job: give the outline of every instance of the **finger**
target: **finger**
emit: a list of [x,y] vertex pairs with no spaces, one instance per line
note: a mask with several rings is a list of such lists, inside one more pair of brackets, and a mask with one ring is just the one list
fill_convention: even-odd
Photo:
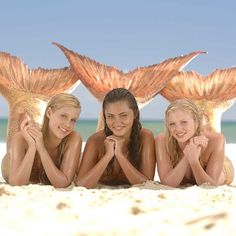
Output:
[[28,117],[26,116],[25,116],[20,125],[20,128],[22,131],[27,124],[28,122]]
[[39,138],[40,137],[40,133],[35,130],[36,129],[29,128],[28,131],[30,134],[35,135],[33,136]]
[[32,123],[28,123],[25,127],[27,129],[33,129],[34,127],[34,125]]
[[110,142],[116,142],[117,140],[112,137],[108,136],[106,139]]
[[35,134],[29,130],[28,130],[27,134],[33,138],[36,139],[38,137],[36,136],[35,135]]
[[196,144],[197,142],[197,137],[194,137],[193,139],[193,143]]
[[191,138],[190,140],[190,144],[194,144],[194,138]]
[[112,139],[116,138],[112,135],[105,137],[108,139]]
[[28,128],[35,131],[36,132],[41,133],[41,132],[34,124],[30,124],[29,123]]

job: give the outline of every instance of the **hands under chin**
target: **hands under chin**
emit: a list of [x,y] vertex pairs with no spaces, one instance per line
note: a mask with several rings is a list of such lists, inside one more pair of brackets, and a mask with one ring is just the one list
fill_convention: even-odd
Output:
[[208,144],[208,138],[206,136],[202,135],[198,136],[193,137],[193,141],[195,145],[200,146],[203,148],[206,148]]
[[184,155],[188,160],[191,166],[191,164],[194,164],[199,163],[199,159],[202,147],[200,144],[196,144],[194,141],[194,138],[191,138],[189,143],[186,146],[183,151]]
[[30,133],[30,129],[34,126],[33,121],[32,123],[28,115],[25,115],[25,116],[22,122],[21,123],[20,127],[20,131],[27,143],[29,147],[35,147],[36,149],[36,144],[34,139]]
[[34,139],[36,146],[37,150],[39,150],[43,148],[44,148],[44,146],[43,135],[41,131],[38,127],[34,126],[30,128],[28,132],[29,132],[30,136]]
[[113,155],[115,155],[118,159],[120,156],[124,156],[123,150],[124,150],[125,139],[121,137],[113,136],[115,135],[111,135],[106,138],[107,143],[108,142],[111,142],[113,145]]
[[106,138],[104,141],[105,148],[106,154],[111,160],[115,154],[115,142],[113,140]]

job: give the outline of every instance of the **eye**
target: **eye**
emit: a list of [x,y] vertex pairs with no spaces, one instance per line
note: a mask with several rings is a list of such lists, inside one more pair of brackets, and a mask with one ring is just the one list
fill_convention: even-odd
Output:
[[62,119],[63,118],[67,118],[67,115],[65,114],[61,114]]
[[107,114],[106,117],[108,119],[112,119],[113,117],[113,115],[109,114]]
[[171,123],[173,122],[169,123],[169,126],[172,127],[176,124],[175,123]]
[[70,120],[74,123],[76,123],[78,121],[75,119]]

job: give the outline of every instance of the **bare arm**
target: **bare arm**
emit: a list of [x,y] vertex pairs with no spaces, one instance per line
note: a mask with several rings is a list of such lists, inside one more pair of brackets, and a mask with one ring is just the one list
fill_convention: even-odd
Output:
[[153,180],[155,171],[155,155],[154,142],[154,138],[151,132],[145,129],[143,129],[141,135],[141,146],[140,165],[139,169],[135,168],[127,158],[126,154],[122,153],[122,141],[118,138],[114,136],[110,136],[115,142],[115,155],[123,171],[130,183],[131,184],[138,184],[150,179]]
[[34,161],[36,150],[36,148],[32,146],[28,147],[23,137],[18,134],[15,134],[17,135],[13,138],[12,143],[10,149],[10,161],[9,180],[9,184],[14,186],[18,186],[25,185],[29,184],[32,168]]
[[35,142],[31,136],[29,135],[28,130],[33,124],[29,124],[28,121],[28,117],[26,116],[23,120],[20,129],[22,130],[14,135],[10,148],[10,161],[9,180],[9,184],[14,186],[17,185],[25,185],[29,184],[32,169],[34,161],[36,150],[36,146]]
[[47,176],[50,182],[53,186],[57,188],[61,188],[69,186],[73,180],[77,166],[78,166],[79,159],[81,151],[82,141],[81,136],[76,132],[72,132],[69,136],[66,145],[64,153],[63,152],[62,162],[59,168],[56,166],[44,145],[42,134],[38,129],[33,129],[35,130],[31,130],[31,134],[34,138],[36,140],[37,150],[39,154],[41,161]]
[[95,187],[102,175],[108,164],[114,155],[114,142],[109,141],[107,140],[105,141],[106,151],[105,155],[98,161],[99,149],[99,145],[104,145],[103,141],[104,139],[102,141],[97,139],[101,139],[101,137],[96,137],[95,135],[91,136],[86,143],[82,159],[75,184],[78,186],[82,186],[87,188],[91,188]]
[[186,173],[188,166],[189,168],[188,160],[184,157],[179,161],[177,165],[173,168],[169,155],[167,153],[165,145],[165,138],[164,134],[160,134],[156,137],[155,141],[155,145],[157,164],[157,168],[161,183],[173,187],[178,187],[181,183]]
[[206,170],[204,170],[199,161],[199,158],[195,158],[193,153],[196,153],[197,146],[191,143],[188,152],[188,157],[191,168],[197,184],[200,185],[207,182],[211,184],[212,185],[219,185],[219,178],[223,168],[225,143],[224,136],[220,134],[213,134],[214,138],[210,140],[208,145],[206,151],[210,156],[207,165]]
[[149,180],[153,180],[154,178],[156,166],[155,151],[155,145],[154,138],[153,134],[149,131],[147,131],[147,134],[145,131],[145,135],[142,136],[142,142],[141,161],[140,170]]

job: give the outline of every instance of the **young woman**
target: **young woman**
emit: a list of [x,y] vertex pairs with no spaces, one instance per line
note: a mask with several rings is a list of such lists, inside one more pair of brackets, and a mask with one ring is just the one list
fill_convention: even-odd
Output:
[[160,134],[156,137],[155,142],[156,155],[158,171],[161,183],[174,187],[188,183],[200,185],[207,182],[212,185],[218,185],[229,184],[233,181],[234,172],[232,164],[228,158],[224,156],[225,144],[225,139],[222,134],[202,129],[202,119],[199,111],[196,105],[192,102],[188,100],[177,100],[169,105],[165,113],[165,133]]
[[103,112],[105,127],[104,129],[90,136],[88,140],[87,140],[77,178],[75,182],[77,186],[83,186],[89,188],[95,187],[98,182],[106,185],[137,184],[154,178],[155,164],[155,156],[154,139],[153,135],[149,130],[142,128],[139,119],[139,111],[135,97],[126,89],[120,87],[109,92],[105,97],[103,103]]
[[12,185],[26,185],[30,183],[39,183],[50,184],[58,188],[68,187],[74,179],[75,173],[78,166],[81,151],[82,141],[80,134],[74,131],[75,125],[80,113],[80,103],[73,95],[62,93],[51,98],[46,109],[41,131],[36,124],[26,115],[20,126],[20,131],[14,135],[10,147],[10,151],[4,162],[6,167],[9,160],[10,169],[5,171],[4,177],[7,182]]

